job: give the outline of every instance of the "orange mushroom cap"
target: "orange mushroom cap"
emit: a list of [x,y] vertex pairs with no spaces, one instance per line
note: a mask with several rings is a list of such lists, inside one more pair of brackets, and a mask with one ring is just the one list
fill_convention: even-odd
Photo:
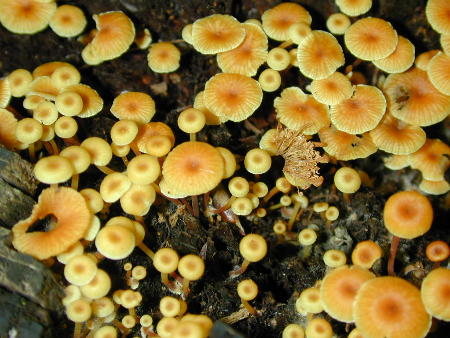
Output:
[[417,151],[409,156],[409,160],[412,168],[421,171],[423,178],[432,181],[441,181],[445,179],[444,176],[446,171],[450,165],[450,146],[438,139],[428,139],[422,147]]
[[450,321],[450,270],[447,268],[437,268],[428,273],[422,283],[421,290],[421,294],[422,300],[427,311],[432,316],[445,321]]

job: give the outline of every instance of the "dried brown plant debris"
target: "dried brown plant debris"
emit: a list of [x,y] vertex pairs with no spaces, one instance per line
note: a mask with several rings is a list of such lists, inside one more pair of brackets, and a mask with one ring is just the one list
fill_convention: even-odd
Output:
[[319,173],[318,163],[328,163],[328,156],[322,156],[315,148],[316,144],[308,140],[301,130],[292,130],[279,124],[277,128],[277,132],[275,138],[275,143],[277,147],[277,155],[281,155],[285,161],[283,172],[289,179],[292,183],[302,189],[307,189],[310,185],[319,186],[323,183],[323,178]]

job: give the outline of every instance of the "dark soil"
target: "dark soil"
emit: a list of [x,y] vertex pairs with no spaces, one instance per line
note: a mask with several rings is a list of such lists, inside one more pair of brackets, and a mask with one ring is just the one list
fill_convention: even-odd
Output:
[[[164,246],[171,246],[181,254],[206,252],[206,275],[193,285],[187,301],[189,312],[206,314],[215,320],[229,315],[239,309],[240,301],[236,292],[237,281],[244,278],[252,278],[259,286],[260,294],[252,303],[262,314],[241,320],[232,326],[245,335],[255,337],[279,337],[286,324],[299,321],[301,317],[295,311],[294,304],[299,292],[323,277],[326,271],[322,259],[323,252],[331,248],[340,249],[349,254],[357,242],[369,239],[376,240],[384,250],[385,254],[380,264],[375,266],[376,274],[386,274],[386,265],[389,248],[389,236],[383,225],[382,212],[384,203],[391,194],[418,184],[420,180],[420,173],[410,169],[394,172],[384,168],[382,160],[384,154],[379,152],[366,159],[347,163],[352,167],[366,171],[373,182],[373,187],[364,187],[347,202],[332,188],[334,165],[324,165],[321,171],[325,178],[323,186],[304,192],[311,202],[326,201],[340,209],[340,218],[329,225],[309,207],[294,227],[294,233],[313,223],[317,225],[319,238],[310,257],[304,257],[296,239],[279,238],[272,231],[273,223],[282,216],[279,211],[271,212],[266,218],[240,217],[247,234],[254,231],[268,239],[269,253],[263,261],[251,265],[244,275],[236,279],[229,279],[227,273],[242,262],[238,247],[241,236],[236,226],[218,220],[212,223],[202,216],[198,220],[169,202],[159,201],[145,218],[149,232],[145,240],[146,245],[155,250]],[[180,70],[167,76],[154,73],[147,67],[146,52],[134,47],[120,58],[94,67],[87,66],[81,61],[80,53],[83,47],[76,39],[59,38],[49,29],[31,36],[13,34],[0,27],[0,78],[17,68],[33,69],[43,63],[56,60],[69,62],[78,67],[82,75],[82,82],[90,85],[97,90],[105,101],[104,110],[94,118],[81,121],[79,138],[96,135],[108,138],[110,126],[115,122],[109,111],[113,98],[124,90],[146,92],[156,100],[157,112],[153,120],[168,123],[176,132],[176,119],[180,108],[192,105],[196,93],[203,89],[204,83],[218,71],[214,57],[201,55],[185,44],[178,44],[183,54]],[[124,0],[116,1],[98,0],[58,1],[58,4],[74,3],[83,9],[87,17],[106,11],[121,10],[131,17],[137,29],[149,28],[155,41],[179,40],[183,26],[205,16],[215,13],[232,14],[240,20],[260,17],[263,11],[279,2],[268,0],[177,0]],[[374,1],[374,6],[369,14],[389,20],[400,34],[410,39],[416,45],[416,54],[439,47],[439,38],[426,22],[424,11],[425,0]],[[126,261],[148,267],[148,275],[138,288],[144,299],[137,311],[138,315],[150,313],[156,322],[159,318],[158,307],[160,297],[169,294],[149,259],[137,248],[130,257],[123,261],[104,261],[99,265],[113,276],[113,289],[126,288],[123,265]],[[396,272],[409,264],[421,262],[427,272],[431,267],[424,254],[426,245],[432,240],[441,239],[450,242],[448,197],[430,197],[435,213],[435,221],[432,228],[426,235],[411,241],[401,240]],[[231,122],[217,127],[211,126],[200,132],[199,139],[217,146],[224,146],[241,155],[258,144],[260,136],[248,129]],[[29,337],[60,337],[70,335],[73,327],[61,311],[48,310],[49,315],[40,323],[42,330],[31,330]],[[304,0],[299,2],[313,14],[313,29],[325,29],[325,18],[337,11],[333,0]],[[265,95],[263,105],[249,121],[264,130],[275,126],[272,104],[277,93]],[[19,295],[11,293],[5,302],[6,289],[0,287],[0,304],[5,304],[39,322],[38,305],[28,306],[29,301],[21,301]],[[87,187],[98,188],[101,178],[96,169],[92,169],[82,177],[80,189]],[[449,133],[442,124],[426,129],[428,137],[439,138],[449,143]],[[282,164],[281,160],[273,165],[273,170],[261,177],[271,188],[281,173]],[[296,71],[288,71],[284,76],[284,86],[306,84],[305,79]],[[5,337],[12,324],[22,325],[12,317],[6,317],[0,323],[0,336]],[[448,324],[438,323],[430,337],[447,337],[450,328]],[[346,336],[346,325],[332,320],[333,328],[340,338]],[[52,270],[62,286],[63,280],[60,267]],[[109,217],[120,215],[120,208],[112,206]],[[409,273],[405,278],[420,285],[420,279]],[[22,115],[20,100],[13,100],[12,104]],[[177,135],[177,143],[188,139],[182,133]],[[36,199],[39,190],[30,192],[22,191]],[[373,68],[362,68],[367,75],[372,74]],[[110,166],[120,168],[121,163],[117,162]],[[2,224],[9,229],[13,224]],[[241,168],[239,174],[247,176]],[[89,29],[95,24],[90,20]]]

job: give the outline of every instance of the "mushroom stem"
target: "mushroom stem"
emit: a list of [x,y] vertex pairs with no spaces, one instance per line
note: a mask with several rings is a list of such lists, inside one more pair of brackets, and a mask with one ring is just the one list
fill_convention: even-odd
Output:
[[396,255],[400,241],[400,238],[396,236],[393,236],[392,239],[390,249],[390,254],[388,262],[387,271],[388,269],[388,275],[393,276],[395,276],[394,266],[395,260]]
[[153,260],[154,254],[154,252],[143,243],[142,242],[137,246],[152,260]]
[[121,157],[121,158],[125,166],[128,166],[129,161],[128,160],[126,156],[125,156]]
[[82,327],[82,323],[76,322],[75,325],[74,329],[73,338],[80,338],[81,336]]
[[133,143],[130,143],[130,148],[131,148],[133,152],[136,156],[141,155],[141,152],[138,147],[136,143],[135,142],[131,142]]
[[69,138],[64,138],[64,142],[70,145],[80,145],[80,143],[78,139],[75,134],[75,136],[73,136]]
[[254,315],[258,314],[257,313],[255,309],[248,303],[249,302],[243,299],[241,299],[242,304],[248,312]]
[[293,43],[293,41],[289,39],[281,43],[278,47],[279,48],[286,48],[292,45]]
[[30,143],[28,149],[29,153],[29,157],[31,162],[35,162],[36,159],[35,154],[35,147],[34,143]]
[[75,190],[79,189],[78,188],[79,178],[79,174],[74,174],[72,177],[71,183],[71,187]]
[[136,315],[135,308],[129,308],[129,315],[133,316],[134,318],[138,317]]
[[191,142],[196,141],[196,133],[192,133],[188,134],[190,135],[190,140]]
[[275,194],[279,192],[279,189],[277,187],[273,187],[267,194],[263,199],[263,200],[261,204],[263,205],[269,201]]
[[199,208],[198,197],[196,195],[192,195],[194,196],[191,196],[192,201],[192,205],[193,215],[195,217],[199,217]]
[[105,174],[108,175],[114,173],[115,173],[115,171],[105,166],[101,166],[97,165],[96,167]]
[[182,288],[184,296],[184,298],[185,296],[186,298],[189,293],[189,286],[190,280],[186,278],[183,278]]
[[51,145],[51,146],[53,154],[54,155],[58,155],[59,153],[59,149],[55,141],[53,139],[47,142]]
[[299,202],[295,202],[294,205],[292,212],[292,213],[289,220],[287,224],[287,230],[289,231],[291,230],[294,223],[297,217],[297,213],[298,215],[301,207],[301,203]]
[[231,196],[226,203],[219,208],[212,211],[217,214],[221,214],[222,213],[230,208],[232,203],[236,198],[235,196]]
[[194,215],[194,211],[191,206],[186,200],[187,199],[182,198],[178,199],[182,202],[182,206],[183,204],[191,214],[192,215]]
[[246,259],[245,258],[242,264],[238,269],[232,270],[229,274],[230,277],[233,278],[237,277],[243,273],[245,272],[248,267],[250,263],[251,262]]

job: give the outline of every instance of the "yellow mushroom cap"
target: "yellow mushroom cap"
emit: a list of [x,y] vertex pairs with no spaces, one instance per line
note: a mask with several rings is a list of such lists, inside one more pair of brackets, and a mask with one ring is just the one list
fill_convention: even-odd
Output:
[[47,101],[45,101],[41,103],[33,110],[33,118],[35,119],[44,125],[48,126],[53,124],[57,119],[59,115],[56,107],[54,103]]
[[53,82],[49,76],[34,77],[34,79],[29,86],[27,94],[30,95],[36,95],[41,96],[48,100],[54,101],[56,97],[60,92],[60,88],[56,87],[56,86]]
[[379,277],[370,280],[363,284],[357,293],[353,309],[353,314],[356,326],[365,337],[375,337],[410,338],[425,337],[431,325],[431,318],[426,312],[420,297],[420,293],[418,289],[408,282],[400,278],[394,277]]
[[450,253],[450,249],[449,245],[445,242],[440,240],[435,240],[427,245],[426,250],[426,255],[429,260],[433,262],[441,262],[445,260],[449,257]]
[[409,163],[413,169],[418,169],[422,174],[422,178],[433,181],[440,181],[445,179],[445,173],[450,165],[450,146],[438,139],[427,139],[424,145],[417,151],[409,156]]
[[[64,252],[83,237],[90,223],[91,218],[91,214],[82,195],[73,189],[64,187],[58,188],[50,188],[43,190],[39,197],[38,203],[34,207],[30,217],[17,223],[12,229],[13,238],[12,245],[19,251],[27,254],[41,260],[58,255]],[[44,218],[49,215],[53,215],[56,219],[56,222],[52,222],[53,228],[46,232],[37,231],[31,232],[27,232],[30,226],[39,220]]]
[[347,15],[340,13],[334,13],[329,16],[326,22],[327,27],[329,31],[333,34],[338,35],[343,35],[348,27],[351,25],[351,22]]
[[368,17],[359,20],[352,24],[346,31],[344,36],[345,44],[351,53],[362,60],[376,60],[384,58],[393,53],[397,46],[398,42],[398,37],[396,32],[390,23],[384,20],[377,18]]
[[282,3],[264,12],[261,18],[264,31],[270,38],[279,41],[284,41],[289,39],[289,28],[294,24],[301,22],[308,24],[311,24],[312,19],[309,13],[305,8],[298,4],[290,2]]
[[423,178],[420,184],[419,183],[419,188],[421,191],[431,195],[440,195],[445,194],[450,191],[450,184],[445,180],[436,181],[432,181],[424,179]]
[[227,121],[227,118],[223,117],[219,117],[217,116],[208,109],[204,103],[203,97],[204,95],[204,91],[199,91],[195,97],[194,101],[193,108],[200,110],[204,113],[207,125],[218,125],[222,123],[223,122]]
[[95,90],[88,86],[84,84],[74,84],[64,88],[63,92],[73,92],[79,95],[82,99],[83,103],[83,107],[80,113],[76,116],[83,118],[91,117],[97,114],[102,110],[103,106],[103,100]]
[[405,71],[410,68],[413,64],[415,60],[415,48],[413,44],[407,39],[401,36],[398,36],[398,43],[396,48],[393,53],[384,58],[378,60],[374,60],[373,64],[380,69],[388,73],[401,73]]
[[277,71],[281,71],[286,69],[290,64],[291,60],[289,52],[286,49],[278,47],[275,47],[268,52],[266,60],[268,66],[272,69]]
[[99,192],[95,190],[90,188],[88,188],[81,190],[80,193],[83,197],[84,198],[88,208],[91,212],[91,213],[95,214],[99,212],[103,209],[104,203],[104,202]]
[[311,287],[303,290],[300,294],[299,298],[296,300],[295,305],[296,311],[302,314],[312,313],[313,314],[317,314],[323,311],[323,307],[321,299],[320,292],[319,288],[315,287]]
[[99,63],[106,60],[110,60],[118,57],[127,51],[129,47],[133,42],[135,37],[135,29],[133,23],[126,14],[120,11],[112,11],[99,14],[95,14],[93,18],[96,23],[97,32],[92,41],[87,45],[83,51],[82,56],[85,62],[90,61],[86,54],[92,53],[95,57],[95,61]]
[[428,65],[427,70],[428,77],[432,84],[442,93],[446,95],[450,95],[450,56],[443,53],[438,53],[431,59]]
[[204,93],[204,103],[211,112],[220,117],[224,117],[235,122],[239,122],[244,120],[254,113],[254,111],[261,105],[263,93],[259,84],[255,79],[239,74],[221,73],[215,75],[206,82]]
[[305,335],[303,327],[297,324],[288,324],[283,330],[282,334],[282,338],[304,338],[304,334]]
[[132,183],[137,184],[149,184],[155,181],[159,177],[160,173],[160,166],[157,158],[150,155],[143,154],[135,157],[128,163],[127,170],[127,175]]
[[176,251],[171,248],[163,248],[156,251],[153,260],[153,264],[156,270],[162,273],[171,273],[175,271],[178,267],[179,257]]
[[389,197],[385,204],[383,212],[384,224],[389,232],[398,237],[408,239],[412,239],[420,236],[427,232],[430,228],[433,220],[433,210],[430,202],[425,196],[416,191],[402,191],[394,194]]
[[375,275],[367,270],[356,266],[342,266],[330,271],[324,278],[321,283],[320,290],[320,295],[325,311],[333,318],[345,323],[353,322],[352,307],[357,293],[361,286],[367,281],[375,277]]
[[237,292],[240,298],[247,301],[253,300],[257,296],[258,292],[258,287],[256,283],[252,280],[250,279],[246,279],[241,281],[240,281],[237,286]]
[[139,129],[138,125],[134,121],[128,120],[120,120],[115,123],[110,130],[111,138],[114,144],[121,146],[128,145],[135,139],[138,133]]
[[33,76],[28,70],[24,69],[17,69],[9,74],[7,78],[9,82],[10,91],[10,95],[14,97],[21,97],[28,93],[30,87],[33,80]]
[[426,71],[430,60],[438,53],[441,51],[436,49],[434,50],[430,50],[422,53],[417,56],[415,60],[415,66],[420,69]]
[[184,26],[181,33],[182,38],[186,43],[191,44],[192,44],[192,32],[193,24],[188,24]]
[[17,120],[11,112],[3,108],[0,108],[0,143],[4,146],[9,149],[14,149],[19,145],[19,141],[17,139],[15,134],[17,125]]
[[231,178],[228,184],[228,189],[233,196],[238,197],[246,197],[249,192],[250,187],[249,183],[245,178],[236,176],[236,177]]
[[432,27],[436,31],[441,34],[450,34],[450,3],[445,0],[429,0],[426,5],[425,12],[428,22]]
[[225,179],[231,177],[235,172],[237,168],[236,158],[232,152],[226,148],[222,147],[216,147],[222,157],[224,161],[224,174],[223,178]]
[[258,148],[254,148],[247,152],[244,159],[244,164],[247,171],[253,174],[262,174],[266,172],[270,169],[272,162],[270,154],[266,151],[262,149]]
[[136,34],[134,41],[134,42],[140,50],[141,49],[147,49],[152,42],[152,38],[153,40],[151,33],[148,28],[144,28],[143,30],[137,33]]
[[346,256],[344,252],[340,250],[331,249],[326,251],[323,256],[323,260],[324,262],[328,267],[335,268],[342,266],[346,264]]
[[448,112],[450,108],[450,97],[439,92],[433,85],[428,78],[427,73],[417,68],[413,69],[401,74],[393,74],[389,75],[384,83],[384,92],[388,100],[389,110],[393,116],[397,118],[413,125],[428,126],[439,122],[448,116]]
[[55,99],[55,105],[58,112],[65,116],[75,116],[81,113],[83,106],[83,101],[82,97],[78,94],[74,92],[63,92],[65,93],[58,94]]
[[191,281],[195,281],[201,278],[204,274],[205,266],[203,259],[199,256],[190,254],[184,256],[179,260],[178,265],[178,271],[182,277],[187,279]]
[[35,119],[31,118],[23,118],[17,122],[15,130],[15,135],[18,141],[25,144],[29,144],[37,142],[41,138],[43,131],[42,124]]
[[75,6],[69,5],[62,5],[57,8],[52,17],[49,23],[50,28],[59,36],[64,37],[73,37],[81,34],[85,27],[87,23],[85,16],[82,10]]
[[376,128],[370,131],[371,139],[378,148],[389,153],[401,155],[406,154],[410,154],[420,149],[424,144],[426,140],[426,134],[422,127],[410,125],[393,117],[389,114],[387,114]]
[[[291,25],[289,29],[289,39],[294,43],[298,45],[299,44],[311,33],[311,29],[309,25],[303,22],[299,22]],[[296,57],[296,52],[295,55]]]
[[159,320],[159,321],[156,326],[156,331],[159,336],[163,338],[167,338],[172,337],[172,333],[174,332],[177,327],[179,323],[179,320],[175,318],[169,317],[164,317]]
[[90,303],[86,300],[82,299],[79,299],[69,304],[66,308],[66,315],[68,318],[70,320],[77,323],[81,323],[86,321],[91,317],[92,311]]
[[317,235],[315,231],[312,229],[306,228],[308,229],[304,229],[299,232],[298,239],[300,244],[306,246],[311,245],[315,243],[317,239]]
[[170,296],[166,296],[161,298],[159,304],[159,308],[161,312],[164,317],[174,317],[178,315],[181,311],[181,305],[180,301],[176,298]]
[[181,54],[178,48],[173,44],[169,42],[159,42],[151,45],[147,57],[148,65],[153,72],[160,73],[168,73],[176,71],[180,67],[180,62]]
[[450,270],[447,268],[438,268],[429,272],[423,281],[421,287],[421,298],[427,312],[434,317],[446,321],[450,321]]
[[117,338],[117,329],[113,326],[109,325],[105,325],[95,331],[93,338]]
[[450,33],[446,34],[442,34],[440,38],[440,41],[441,47],[443,51],[446,55],[450,55]]
[[123,211],[129,214],[136,216],[143,216],[147,214],[151,206],[154,202],[156,197],[156,193],[154,189],[151,185],[143,185],[133,184],[129,190],[120,198],[120,203]]
[[111,112],[114,116],[120,120],[130,120],[135,122],[139,124],[144,124],[149,122],[152,118],[156,112],[155,103],[151,96],[145,93],[139,92],[124,92],[115,98],[111,107]]
[[330,118],[334,126],[339,130],[352,134],[361,134],[375,128],[382,118],[386,110],[386,100],[381,90],[374,86],[362,85],[357,85],[353,95],[351,98],[344,100],[340,103],[331,107],[330,112]]
[[324,79],[318,80],[313,80],[311,83],[311,92],[315,99],[319,102],[325,104],[331,105],[335,105],[340,103],[344,100],[349,99],[353,95],[354,89],[348,77],[343,74],[339,72],[335,72],[328,77]]
[[97,137],[89,137],[84,140],[81,144],[82,147],[88,151],[91,156],[91,162],[96,165],[101,166],[105,166],[111,161],[112,157],[112,151],[110,146],[104,139]]
[[274,100],[274,104],[277,114],[277,119],[288,128],[294,130],[301,130],[306,135],[311,135],[317,133],[320,129],[329,125],[328,108],[327,106],[315,100],[312,95],[307,95],[299,87],[290,87],[283,90],[279,96]]
[[217,63],[222,72],[231,73],[236,73],[251,77],[252,76],[256,75],[259,67],[266,61],[268,44],[267,37],[261,28],[253,24],[245,23],[241,25],[245,30],[245,38],[239,46],[229,51],[220,53],[217,56]]
[[59,137],[64,138],[69,138],[73,137],[76,133],[78,129],[78,125],[76,121],[76,120],[71,117],[67,116],[62,116],[55,122],[54,127],[55,134]]
[[0,0],[0,22],[5,28],[14,33],[21,34],[34,34],[46,28],[57,7],[55,2],[44,2],[36,0],[18,0],[14,1],[4,0]]
[[0,81],[0,108],[4,108],[8,105],[11,98],[11,90],[10,83],[8,78],[1,78]]
[[270,68],[268,68],[261,72],[261,73],[258,78],[258,81],[260,85],[262,90],[266,92],[271,92],[275,91],[280,87],[281,83],[281,76],[279,72]]
[[214,54],[222,52],[225,52],[237,47],[245,39],[245,29],[235,18],[229,15],[217,14],[213,14],[213,15],[196,20],[193,24],[192,31],[192,46],[198,51],[203,54]]
[[357,244],[353,250],[351,255],[352,263],[366,269],[370,269],[376,261],[382,256],[383,252],[378,244],[370,240],[365,240],[367,241],[362,241],[357,243]]
[[118,225],[109,225],[102,228],[97,235],[95,240],[95,244],[97,249],[101,254],[109,259],[113,260],[117,260],[125,258],[129,256],[134,249],[135,245],[135,237],[133,233],[125,227]]
[[70,85],[79,84],[81,79],[81,75],[75,67],[71,65],[63,66],[57,68],[50,76],[50,78],[55,86],[62,89]]
[[74,285],[81,286],[87,284],[93,280],[98,270],[96,262],[91,258],[87,255],[82,254],[74,257],[68,261],[64,268],[64,276],[68,282]]
[[306,336],[308,338],[332,338],[333,336],[333,331],[331,326],[329,322],[326,320],[322,318],[318,318],[316,317],[309,321],[307,325],[305,330]]
[[259,261],[263,259],[267,252],[267,244],[265,240],[261,235],[255,234],[248,234],[241,239],[239,246],[239,250],[244,259],[250,262],[255,262]]
[[185,142],[174,148],[167,156],[162,167],[162,175],[167,184],[177,192],[188,195],[198,195],[209,191],[216,187],[222,179],[224,170],[224,163],[221,155],[215,148],[208,144],[203,142]]
[[37,179],[42,182],[48,184],[54,184],[61,183],[71,178],[74,173],[74,169],[71,163],[67,158],[61,156],[53,155],[47,157],[41,158],[36,164],[33,171]]
[[369,11],[372,6],[372,0],[336,0],[336,4],[339,8],[340,11],[352,17],[357,16],[364,14]]
[[91,162],[90,155],[85,149],[80,146],[70,146],[65,148],[60,152],[60,156],[64,157],[69,159],[74,169],[75,173],[79,174],[87,170]]
[[392,170],[397,170],[405,168],[409,166],[410,165],[409,156],[407,155],[391,155],[391,156],[384,158],[384,163],[386,167]]
[[360,189],[361,184],[361,180],[360,176],[357,171],[352,168],[348,167],[342,167],[337,170],[334,176],[334,182],[338,190],[344,193],[350,194],[355,192]]
[[116,172],[106,175],[101,182],[99,191],[101,195],[103,200],[108,203],[113,203],[119,200],[130,188],[132,184],[131,180],[123,173]]
[[178,126],[183,132],[188,133],[196,133],[200,131],[204,127],[206,123],[206,118],[202,111],[195,108],[189,108],[182,111],[179,115],[177,121]]
[[336,38],[331,34],[325,31],[315,30],[310,33],[298,46],[297,51],[298,66],[302,74],[309,78],[316,79],[322,79],[326,78],[335,72],[339,67],[343,65],[345,61],[343,51]]
[[230,208],[233,212],[234,214],[239,215],[245,216],[250,214],[253,210],[254,206],[252,202],[249,198],[245,197],[237,197],[232,203]]

